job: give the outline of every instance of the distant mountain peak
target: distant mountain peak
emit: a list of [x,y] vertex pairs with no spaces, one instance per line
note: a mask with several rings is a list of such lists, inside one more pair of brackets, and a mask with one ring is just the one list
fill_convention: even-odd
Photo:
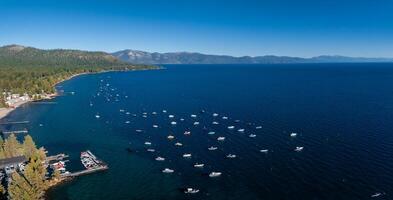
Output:
[[211,55],[193,52],[181,52],[159,53],[156,52],[152,53],[143,51],[127,49],[125,50],[112,53],[112,55],[126,62],[138,64],[273,64],[296,63],[328,63],[351,62],[393,62],[393,59],[389,58],[373,58],[351,57],[336,55],[325,55],[309,58],[270,55],[258,56],[254,57],[248,56],[237,57],[224,55]]

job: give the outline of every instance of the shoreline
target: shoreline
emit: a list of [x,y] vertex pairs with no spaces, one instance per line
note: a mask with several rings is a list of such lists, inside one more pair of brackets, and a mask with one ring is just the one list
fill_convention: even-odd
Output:
[[[56,89],[55,92],[56,93],[48,94],[48,98],[44,98],[39,100],[30,100],[19,102],[15,105],[12,107],[4,107],[0,108],[0,120],[2,120],[15,110],[20,107],[26,104],[31,102],[45,100],[52,99],[60,95]],[[154,70],[165,69],[159,66],[156,66],[156,68],[137,69],[119,70],[105,70],[97,72],[83,72],[71,75],[71,76],[57,82],[52,86],[55,87],[59,84],[72,79],[73,78],[83,75],[95,74],[111,72],[120,72],[135,71]]]

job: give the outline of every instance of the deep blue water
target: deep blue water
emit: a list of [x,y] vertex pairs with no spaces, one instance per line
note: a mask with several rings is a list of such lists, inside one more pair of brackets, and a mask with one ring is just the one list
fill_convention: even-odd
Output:
[[[53,100],[56,104],[28,104],[14,112],[5,120],[30,120],[29,124],[22,126],[28,128],[36,142],[47,149],[50,154],[64,152],[72,156],[67,168],[72,171],[80,169],[79,152],[88,149],[109,164],[110,169],[105,172],[80,177],[49,192],[49,197],[56,200],[75,199],[81,200],[90,199],[216,199],[292,199],[312,200],[321,199],[393,199],[393,64],[309,64],[305,65],[185,65],[169,66],[164,70],[125,72],[115,72],[80,76],[59,85],[58,90],[64,90],[64,95]],[[193,195],[184,195],[178,188],[187,186],[200,189],[200,193]],[[152,153],[146,152],[145,141],[150,141],[158,152]],[[212,171],[219,171],[224,174],[218,178],[209,178],[205,174]],[[164,174],[160,171],[166,167],[174,169],[175,174]],[[205,169],[197,169],[192,166],[197,162],[205,163]],[[192,159],[182,159],[182,153],[192,153]],[[153,159],[157,156],[163,156],[167,160],[159,163]],[[230,153],[238,155],[236,159],[228,159],[224,156]],[[207,151],[208,146],[219,146],[218,151]],[[294,152],[295,146],[304,146],[303,152]],[[219,136],[225,136],[226,140],[220,143],[215,139]],[[137,152],[129,154],[125,149],[130,146]],[[166,138],[170,133],[176,137],[172,142]],[[183,143],[184,147],[177,147],[173,144],[178,141]],[[182,135],[185,130],[191,130],[191,136]],[[292,132],[298,132],[297,137],[293,138],[288,135]],[[259,149],[269,149],[268,154],[260,153]],[[383,195],[375,198],[370,196],[378,192]],[[227,130],[228,125],[236,126],[235,130]],[[245,128],[244,134],[236,131],[240,128]],[[178,121],[176,126],[169,125],[171,121]],[[193,126],[194,121],[200,121],[200,126]],[[247,137],[251,133],[257,134],[256,138]],[[191,113],[198,115],[196,119],[190,118]],[[213,117],[211,113],[219,113],[220,117]],[[158,129],[152,128],[153,123],[159,125]],[[167,117],[171,114],[176,116],[173,120]],[[212,125],[212,121],[218,121],[220,125]],[[207,135],[212,129],[216,135]],[[223,120],[221,116],[228,116],[229,120]],[[141,129],[144,133],[137,133],[135,129]],[[21,127],[8,126],[9,130]],[[100,119],[95,118],[96,113],[100,115]],[[262,129],[254,129],[261,124]],[[148,117],[142,116],[145,111]]]

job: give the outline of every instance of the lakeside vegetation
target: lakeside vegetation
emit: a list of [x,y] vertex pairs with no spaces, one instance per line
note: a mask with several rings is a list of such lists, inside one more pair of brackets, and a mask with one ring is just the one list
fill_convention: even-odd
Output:
[[47,177],[47,171],[45,165],[46,156],[45,149],[41,148],[37,148],[31,136],[27,135],[24,138],[23,143],[19,142],[13,133],[6,139],[0,138],[0,159],[9,158],[13,158],[19,156],[25,156],[27,161],[23,171],[16,171],[12,172],[10,180],[5,182],[8,184],[0,184],[0,199],[6,199],[25,200],[38,200],[43,198],[44,193],[50,186],[51,182],[56,181],[60,178],[58,173],[53,173],[52,177]]
[[[0,92],[8,92],[16,94],[22,94],[26,93],[30,95],[41,94],[51,94],[55,92],[54,85],[74,75],[82,73],[91,73],[112,70],[127,70],[148,69],[155,68],[154,66],[138,65],[133,65],[121,61],[109,54],[102,52],[93,52],[74,50],[65,50],[61,49],[53,50],[43,50],[34,48],[15,45],[0,47]],[[5,107],[5,96],[0,94],[0,107]]]

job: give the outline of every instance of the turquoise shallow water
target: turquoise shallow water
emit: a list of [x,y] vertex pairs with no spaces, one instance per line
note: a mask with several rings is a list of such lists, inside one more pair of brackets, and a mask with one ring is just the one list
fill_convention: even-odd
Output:
[[[378,199],[392,199],[393,165],[392,159],[393,145],[392,126],[393,116],[393,64],[311,64],[307,65],[183,65],[169,66],[164,70],[127,72],[116,72],[80,76],[59,85],[58,89],[64,91],[64,95],[53,100],[57,104],[28,104],[18,109],[4,120],[30,120],[29,124],[21,126],[28,128],[35,140],[52,154],[64,152],[72,156],[67,166],[72,171],[80,169],[79,152],[88,149],[109,164],[110,169],[105,172],[82,177],[51,190],[48,195],[50,199],[348,199],[370,199],[372,194],[381,193]],[[191,186],[201,190],[197,195],[184,195],[178,188]],[[205,175],[212,171],[223,171],[222,177],[212,179]],[[153,153],[146,152],[145,141],[150,141],[157,152]],[[175,173],[168,175],[160,172],[165,167],[175,169]],[[202,162],[206,165],[204,169],[192,168],[195,162]],[[182,153],[192,153],[192,159],[182,159]],[[163,156],[167,160],[159,163],[153,159],[157,156]],[[213,145],[220,148],[212,153],[206,148]],[[218,136],[225,136],[226,140],[220,144],[216,140]],[[295,146],[304,146],[303,152],[294,152]],[[235,159],[224,158],[229,153],[238,155]],[[171,133],[176,139],[170,142],[166,137]],[[183,147],[173,146],[176,141],[183,142]],[[296,139],[289,136],[290,132],[298,132]],[[260,153],[259,149],[269,149],[269,154]],[[185,130],[191,130],[191,136],[182,135]],[[14,125],[3,128],[16,129],[22,127]],[[126,150],[128,146],[136,151],[130,154]],[[227,130],[229,125],[234,125],[236,130]],[[256,138],[247,137],[250,133],[257,134]],[[240,128],[245,128],[244,134],[236,131]],[[169,125],[171,121],[178,121],[176,126]],[[211,113],[218,113],[221,117],[213,117]],[[215,135],[208,135],[208,131],[216,131]],[[194,121],[199,121],[201,125],[193,126]],[[212,121],[218,121],[220,125],[212,125]],[[175,115],[174,120],[167,117],[171,114]],[[190,114],[197,114],[197,119],[192,118]],[[229,120],[223,120],[221,116],[228,116]],[[159,125],[158,129],[152,127],[153,123]],[[143,133],[136,133],[136,129],[142,129]],[[261,124],[262,129],[254,129]],[[99,119],[95,118],[96,113],[100,115]]]

